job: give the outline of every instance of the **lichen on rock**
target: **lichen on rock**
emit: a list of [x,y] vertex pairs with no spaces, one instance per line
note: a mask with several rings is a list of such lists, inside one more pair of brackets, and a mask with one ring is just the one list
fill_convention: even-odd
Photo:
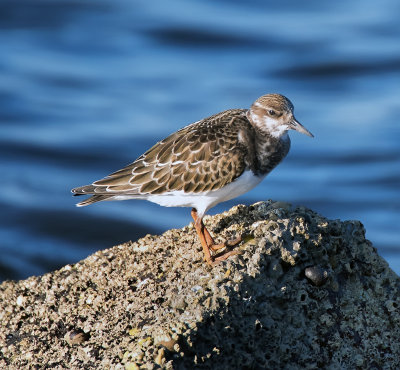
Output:
[[187,369],[290,368],[399,368],[400,342],[400,281],[366,238],[361,222],[329,220],[303,207],[292,208],[288,203],[267,201],[248,206],[237,206],[222,214],[205,218],[206,226],[223,240],[242,233],[247,235],[239,254],[212,268],[204,263],[200,245],[192,224],[180,230],[170,230],[159,236],[147,236],[141,239],[98,252],[78,263],[48,274],[18,282],[8,281],[0,285],[0,368],[18,369],[39,367],[80,368],[150,369],[155,368]]

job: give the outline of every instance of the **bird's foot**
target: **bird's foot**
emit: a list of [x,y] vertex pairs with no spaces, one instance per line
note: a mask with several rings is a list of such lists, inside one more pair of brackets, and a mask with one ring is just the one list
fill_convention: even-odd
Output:
[[207,246],[212,252],[216,252],[222,249],[223,249],[227,248],[228,250],[227,251],[223,251],[212,255],[210,253],[210,260],[206,260],[209,265],[214,266],[225,260],[231,256],[240,254],[241,252],[238,250],[230,250],[230,248],[232,248],[236,246],[243,240],[242,236],[240,236],[233,240],[225,241],[224,243],[207,245]]
[[[243,239],[241,235],[235,239],[226,241],[222,243],[217,244],[211,236],[206,227],[203,225],[204,238],[207,244],[207,249],[208,247],[209,255],[205,254],[205,259],[209,265],[214,266],[225,260],[231,256],[240,254],[240,251],[236,250],[229,250],[241,243]],[[214,252],[222,251],[212,255],[211,255],[210,251]],[[225,251],[220,250],[229,249]]]
[[[243,240],[242,235],[233,240],[227,241],[223,243],[218,244],[216,243],[203,223],[201,218],[199,218],[197,214],[197,210],[193,208],[191,214],[194,220],[194,225],[202,246],[204,254],[204,258],[210,266],[214,266],[230,257],[230,256],[240,254],[240,251],[229,250],[239,244]],[[229,249],[212,255],[211,252],[215,252],[213,253],[224,249]]]
[[209,250],[210,248],[214,252],[224,248],[231,248],[236,246],[242,242],[243,238],[244,237],[240,236],[235,239],[231,240],[228,240],[223,243],[218,244],[212,243],[214,244],[209,245]]
[[214,255],[212,258],[213,258],[212,264],[210,265],[214,266],[225,260],[231,256],[241,254],[241,251],[237,250],[231,250],[229,251]]

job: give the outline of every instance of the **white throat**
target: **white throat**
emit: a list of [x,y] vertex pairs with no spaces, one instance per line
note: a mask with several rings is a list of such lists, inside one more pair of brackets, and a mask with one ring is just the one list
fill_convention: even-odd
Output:
[[250,113],[250,117],[253,123],[261,130],[276,138],[279,138],[286,134],[287,134],[288,128],[287,126],[282,124],[278,121],[268,116],[263,116],[261,117],[250,110],[249,113]]

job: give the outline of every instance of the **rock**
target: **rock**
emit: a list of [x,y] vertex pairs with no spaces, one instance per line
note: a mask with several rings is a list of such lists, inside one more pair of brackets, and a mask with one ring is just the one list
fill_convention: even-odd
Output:
[[48,367],[60,368],[167,369],[220,369],[263,368],[280,369],[399,368],[400,350],[400,281],[366,238],[361,222],[329,220],[303,207],[292,209],[288,204],[269,201],[248,206],[238,206],[223,214],[205,218],[206,225],[223,240],[243,233],[249,235],[240,249],[242,253],[211,269],[204,262],[201,248],[192,224],[180,230],[170,230],[159,236],[151,236],[98,252],[78,263],[44,275],[17,282],[7,281],[0,285],[0,368],[14,369]]

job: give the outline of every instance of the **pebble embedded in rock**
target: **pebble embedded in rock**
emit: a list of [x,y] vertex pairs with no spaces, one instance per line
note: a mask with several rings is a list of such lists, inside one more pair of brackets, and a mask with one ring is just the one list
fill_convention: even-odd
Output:
[[68,344],[72,346],[73,345],[80,344],[88,340],[90,336],[89,334],[80,329],[76,329],[69,331],[64,337]]
[[318,266],[314,266],[306,268],[304,272],[306,277],[316,286],[320,286],[327,280],[328,276],[328,271]]

